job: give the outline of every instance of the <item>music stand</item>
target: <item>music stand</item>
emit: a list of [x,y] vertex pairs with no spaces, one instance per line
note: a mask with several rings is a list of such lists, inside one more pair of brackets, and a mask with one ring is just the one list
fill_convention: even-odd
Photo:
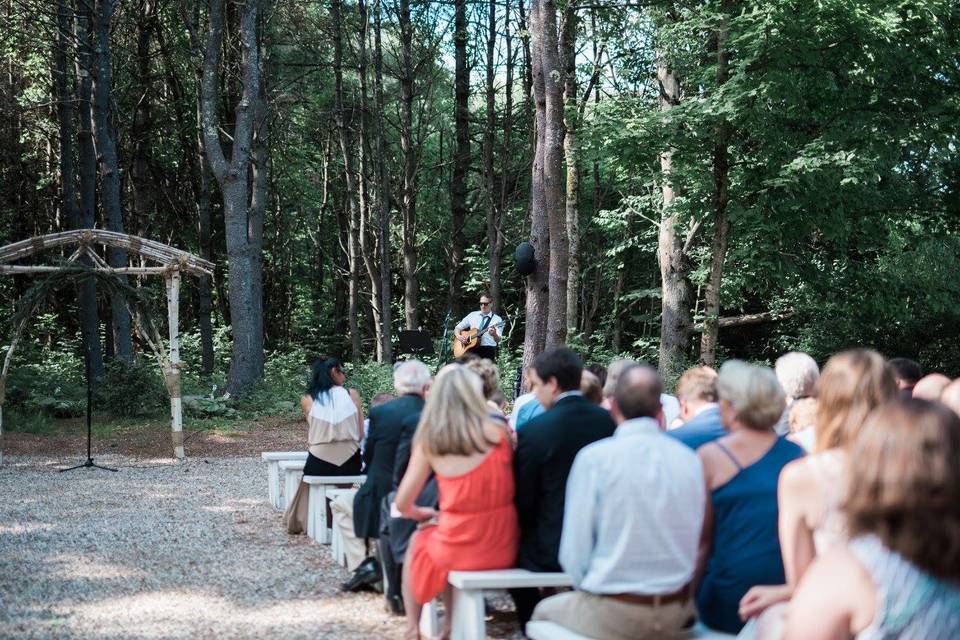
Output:
[[421,356],[432,355],[434,352],[434,346],[430,334],[425,331],[403,330],[399,332],[398,341],[399,339],[398,352],[403,353]]
[[84,350],[85,354],[85,368],[87,388],[86,422],[87,428],[87,459],[85,462],[66,469],[61,469],[60,472],[71,471],[80,468],[89,468],[94,467],[100,469],[115,472],[119,471],[117,469],[106,467],[95,463],[91,455],[92,422],[91,417],[92,395],[92,387],[90,358],[89,345],[86,345]]

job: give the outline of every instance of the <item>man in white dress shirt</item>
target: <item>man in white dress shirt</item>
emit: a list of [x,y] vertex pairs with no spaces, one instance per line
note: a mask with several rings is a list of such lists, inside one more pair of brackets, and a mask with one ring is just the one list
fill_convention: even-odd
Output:
[[706,504],[706,488],[701,463],[692,450],[663,433],[663,416],[660,401],[662,382],[654,368],[636,364],[623,372],[617,384],[611,413],[619,426],[614,436],[584,447],[575,459],[566,489],[566,505],[559,555],[560,565],[572,578],[576,590],[547,598],[537,606],[532,620],[548,620],[590,637],[615,640],[686,637],[695,620],[692,585]]
[[480,297],[480,306],[479,310],[471,312],[460,321],[455,328],[456,338],[463,341],[467,340],[461,337],[460,332],[470,329],[486,330],[480,338],[479,343],[471,352],[480,357],[496,362],[497,354],[497,348],[501,338],[499,331],[503,323],[502,317],[493,312],[492,296],[485,292]]

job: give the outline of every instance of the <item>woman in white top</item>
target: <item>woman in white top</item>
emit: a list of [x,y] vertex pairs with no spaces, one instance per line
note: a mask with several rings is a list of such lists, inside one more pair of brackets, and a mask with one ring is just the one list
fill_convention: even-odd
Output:
[[782,635],[783,608],[770,606],[789,600],[793,590],[815,557],[846,541],[846,525],[840,509],[845,493],[845,478],[849,457],[849,450],[872,410],[897,396],[896,382],[882,355],[870,350],[851,350],[832,356],[816,384],[818,402],[815,423],[815,453],[788,464],[781,474],[778,487],[779,535],[787,584],[771,586],[754,586],[740,602],[740,616],[746,620],[767,611],[758,622],[758,637],[773,638]]
[[789,606],[786,639],[821,640],[855,637],[859,640],[895,638],[932,640],[960,638],[960,417],[938,402],[910,399],[886,404],[871,415],[848,454],[857,463],[848,465],[847,495],[843,507],[851,540],[818,557],[803,577]]
[[[354,476],[361,474],[362,464],[360,445],[363,438],[363,415],[359,395],[356,391],[343,386],[346,380],[341,363],[335,358],[323,356],[314,364],[310,383],[306,392],[301,398],[301,404],[308,427],[307,447],[308,453],[304,468],[304,476]],[[305,531],[308,512],[308,494],[307,485],[301,482],[295,495],[288,502],[287,510],[284,515],[284,523],[289,533],[300,533]]]

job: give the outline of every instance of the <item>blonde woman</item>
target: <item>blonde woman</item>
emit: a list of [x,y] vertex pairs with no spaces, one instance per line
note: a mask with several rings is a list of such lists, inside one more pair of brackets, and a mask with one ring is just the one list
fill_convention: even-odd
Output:
[[[421,528],[413,537],[403,570],[403,590],[407,616],[407,638],[417,638],[421,606],[443,592],[447,608],[446,629],[448,633],[452,605],[446,585],[449,570],[486,570],[512,567],[516,559],[519,536],[518,520],[514,504],[513,454],[507,425],[492,418],[483,396],[483,382],[479,376],[461,365],[451,365],[441,370],[433,385],[414,438],[411,459],[396,496],[396,505],[404,517],[419,521]],[[440,494],[440,510],[416,505],[415,499],[431,474],[435,474]]]
[[[815,421],[816,428],[815,454],[791,463],[784,468],[778,488],[779,534],[786,579],[785,585],[753,587],[740,603],[740,615],[745,619],[755,617],[773,604],[788,600],[794,588],[815,557],[846,540],[845,524],[840,508],[845,493],[844,480],[849,463],[849,450],[871,412],[880,405],[897,397],[898,391],[893,374],[882,356],[872,350],[851,350],[833,356],[828,362],[817,384],[818,405]],[[780,636],[776,629],[783,613],[772,610],[760,620],[764,635],[768,637]]]
[[738,633],[744,625],[737,610],[741,599],[754,585],[775,585],[784,583],[784,572],[777,532],[777,482],[783,467],[804,454],[799,446],[777,435],[773,428],[782,414],[785,404],[784,393],[772,370],[738,361],[728,361],[720,370],[717,385],[721,422],[729,434],[701,446],[697,451],[702,463],[710,499],[701,548],[701,559],[708,557],[702,579],[697,589],[696,602],[701,619],[708,627],[728,633]]
[[855,637],[859,640],[892,638],[953,639],[960,637],[960,418],[940,403],[913,399],[888,403],[875,411],[861,430],[848,455],[858,463],[848,465],[848,485],[843,509],[851,537],[849,544],[837,546],[815,560],[800,583],[790,605],[786,636],[790,640],[824,640]]

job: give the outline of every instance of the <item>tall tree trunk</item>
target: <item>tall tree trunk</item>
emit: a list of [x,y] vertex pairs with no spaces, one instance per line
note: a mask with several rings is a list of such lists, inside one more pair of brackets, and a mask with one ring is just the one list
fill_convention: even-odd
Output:
[[385,130],[384,123],[383,66],[383,57],[381,35],[381,0],[376,0],[374,12],[374,81],[377,147],[376,157],[377,171],[377,200],[379,216],[379,253],[381,325],[381,361],[392,362],[391,278],[390,245],[390,196],[391,192],[387,167]]
[[[110,120],[110,103],[112,91],[112,59],[110,45],[110,33],[116,0],[96,0],[94,4],[95,46],[94,50],[93,127],[100,170],[103,205],[107,228],[112,231],[124,232],[119,166],[115,139]],[[115,356],[124,360],[132,360],[132,340],[130,315],[123,300],[117,295],[111,300],[113,339]],[[110,265],[114,267],[126,267],[128,263],[126,250],[112,247],[108,251]],[[121,280],[126,282],[126,276],[120,276]]]
[[494,163],[495,127],[495,90],[494,83],[496,31],[497,24],[496,15],[496,0],[489,0],[487,22],[485,94],[486,103],[483,157],[484,179],[486,190],[486,224],[489,258],[489,293],[495,301],[501,302],[501,267],[503,247],[502,210],[498,206],[500,199],[496,191]]
[[470,162],[469,114],[469,70],[467,66],[467,44],[468,36],[466,14],[466,0],[455,0],[455,126],[456,136],[450,192],[451,196],[452,245],[450,253],[450,277],[448,299],[455,318],[461,316],[461,301],[465,271],[466,243],[465,228],[467,212],[467,178]]
[[359,202],[360,220],[359,237],[361,254],[370,287],[370,307],[377,362],[384,362],[382,334],[381,277],[375,249],[376,237],[371,227],[374,205],[371,185],[370,146],[368,109],[367,70],[367,41],[369,34],[369,14],[365,0],[358,0],[357,4],[359,16],[360,29],[358,41],[358,74],[360,97],[358,154],[359,160],[358,169]]
[[132,127],[133,153],[131,172],[131,181],[133,192],[133,204],[135,220],[132,227],[143,236],[153,210],[153,194],[149,171],[151,143],[152,115],[151,61],[150,50],[151,37],[155,24],[155,3],[151,0],[139,0],[136,14],[137,46],[136,66],[137,72],[137,98]]
[[566,296],[566,316],[567,326],[570,331],[576,332],[578,327],[578,305],[580,285],[580,266],[579,251],[580,243],[579,220],[579,195],[580,181],[578,132],[580,117],[577,89],[576,64],[576,39],[577,31],[576,0],[569,0],[564,10],[560,47],[565,72],[564,99],[565,126],[564,153],[566,162],[565,209],[568,240],[568,270]]
[[[204,147],[211,170],[218,181],[223,198],[225,233],[229,266],[229,298],[232,323],[233,347],[226,393],[240,396],[263,375],[263,324],[261,247],[262,239],[262,219],[256,220],[256,198],[266,195],[254,188],[253,199],[249,196],[251,155],[260,110],[261,88],[258,31],[259,0],[248,0],[244,3],[238,31],[241,54],[242,95],[235,108],[236,117],[230,159],[226,157],[219,138],[218,81],[224,26],[224,0],[210,0],[210,23],[203,64],[202,101]],[[254,171],[254,185],[258,183],[258,167]]]
[[[533,123],[536,117],[535,96],[533,73],[533,67],[534,53],[531,48],[531,31],[533,23],[533,16],[527,16],[525,10],[526,1],[520,0],[517,3],[521,26],[520,34],[523,56],[523,75],[524,103],[527,113],[528,119]],[[536,124],[530,128],[529,141],[530,147],[535,152],[537,133]]]
[[[545,85],[540,60],[541,50],[539,46],[530,46],[531,67],[534,71],[532,79],[532,92],[535,109],[534,114],[534,153],[531,178],[530,213],[531,224],[530,243],[534,249],[536,264],[535,272],[527,276],[525,313],[526,317],[524,345],[523,366],[529,366],[535,357],[544,350],[546,342],[549,295],[550,241],[550,229],[544,194],[544,151],[546,111]],[[531,1],[528,30],[533,34],[539,29],[541,6],[540,0]]]
[[566,312],[566,303],[568,267],[568,242],[565,207],[565,173],[563,169],[563,141],[564,137],[562,88],[564,84],[564,70],[559,61],[556,5],[553,0],[534,0],[540,3],[540,14],[536,22],[538,28],[532,32],[533,43],[539,50],[539,69],[534,70],[543,77],[545,101],[544,105],[543,168],[543,203],[548,217],[550,240],[549,292],[546,343],[547,349],[565,344],[567,331]]
[[[712,174],[714,186],[712,201],[714,229],[710,273],[705,295],[705,312],[704,327],[701,339],[701,359],[707,366],[714,366],[716,361],[716,350],[718,338],[718,323],[720,312],[720,298],[723,268],[726,255],[729,232],[729,222],[726,216],[728,200],[729,172],[729,158],[727,147],[730,141],[730,125],[723,118],[717,128],[717,137],[712,156]],[[719,93],[729,77],[729,52],[727,45],[728,13],[730,9],[729,0],[722,4],[723,15],[716,36],[717,54],[716,89]]]
[[[658,257],[661,275],[662,291],[661,304],[662,308],[659,368],[661,375],[666,379],[672,379],[680,373],[690,349],[692,330],[691,303],[693,296],[689,278],[690,262],[685,252],[679,230],[678,216],[672,205],[675,195],[672,179],[672,171],[675,148],[669,147],[659,155],[661,171],[662,209],[658,238]],[[681,97],[680,81],[663,50],[657,54],[656,69],[660,92],[660,111],[667,111],[679,104]]]
[[347,251],[349,274],[348,302],[349,308],[349,328],[351,336],[352,360],[353,364],[359,364],[362,357],[359,323],[359,306],[360,254],[358,237],[360,214],[357,201],[357,186],[353,163],[351,134],[345,123],[343,100],[343,45],[341,0],[331,0],[331,15],[334,31],[335,119],[343,159],[347,201],[350,213],[348,222],[349,238]]
[[400,126],[401,148],[403,156],[403,177],[401,206],[403,225],[404,299],[405,325],[408,330],[415,330],[420,328],[419,308],[418,250],[416,245],[417,223],[416,209],[417,201],[417,167],[419,150],[415,147],[413,133],[413,110],[415,90],[415,82],[412,58],[412,26],[409,0],[400,0],[399,9],[400,49],[400,76],[401,98]]
[[[92,10],[88,2],[80,2],[77,14],[76,31],[79,53],[76,71],[78,78],[79,194],[78,226],[82,228],[92,228],[96,226],[96,171],[97,167],[96,150],[93,134],[92,84],[93,46],[93,21]],[[81,329],[86,349],[90,352],[91,372],[96,379],[105,375],[103,355],[99,332],[99,316],[97,302],[97,287],[95,278],[88,278],[79,284],[78,292],[81,321]],[[89,258],[84,258],[85,264],[91,264]]]

